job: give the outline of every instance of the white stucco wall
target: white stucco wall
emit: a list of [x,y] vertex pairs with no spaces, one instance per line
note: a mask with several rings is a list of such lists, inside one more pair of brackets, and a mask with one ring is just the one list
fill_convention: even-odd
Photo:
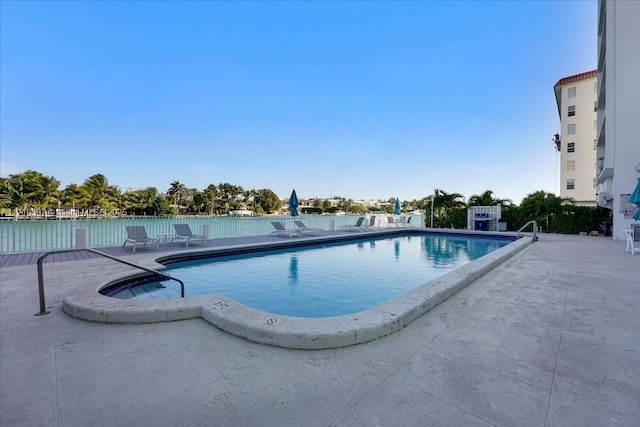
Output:
[[[600,176],[598,191],[610,191],[612,198],[613,227],[612,232],[614,240],[624,238],[622,229],[628,229],[633,221],[621,212],[621,202],[623,195],[631,193],[635,187],[639,175],[640,161],[640,77],[640,12],[640,1],[601,1],[598,6],[606,6],[604,37],[600,37],[606,44],[599,46],[599,64],[605,52],[604,67],[599,68],[600,74],[604,74],[605,107],[599,114],[599,121],[604,123],[602,134],[598,138],[598,155],[605,154],[605,167],[611,171]],[[604,9],[599,7],[600,15]]]

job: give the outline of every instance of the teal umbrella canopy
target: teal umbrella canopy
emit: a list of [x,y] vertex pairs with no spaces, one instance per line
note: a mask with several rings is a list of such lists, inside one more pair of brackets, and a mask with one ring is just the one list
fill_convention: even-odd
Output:
[[396,198],[395,202],[394,211],[394,215],[400,215],[401,213],[401,209],[400,202],[398,198]]
[[639,178],[636,186],[633,192],[630,196],[629,199],[629,203],[633,203],[637,206],[637,210],[633,217],[634,220],[640,220],[640,178]]
[[295,189],[294,188],[288,202],[291,216],[294,217],[299,215],[297,208],[299,205],[299,203]]

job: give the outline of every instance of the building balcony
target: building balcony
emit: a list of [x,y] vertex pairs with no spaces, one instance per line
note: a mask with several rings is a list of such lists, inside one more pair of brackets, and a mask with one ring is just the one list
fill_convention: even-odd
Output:
[[607,178],[612,178],[614,173],[614,168],[612,167],[605,167],[600,170],[600,171],[597,177],[597,182],[600,183],[604,182]]

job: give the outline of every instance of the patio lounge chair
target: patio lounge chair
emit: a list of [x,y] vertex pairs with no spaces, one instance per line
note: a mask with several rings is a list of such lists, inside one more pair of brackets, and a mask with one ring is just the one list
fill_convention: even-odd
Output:
[[194,235],[191,230],[189,224],[174,224],[173,226],[175,230],[176,234],[172,241],[177,240],[186,240],[186,247],[188,247],[191,241],[203,241],[206,247],[207,241],[206,236],[202,235]]
[[412,217],[410,216],[405,218],[407,219],[405,221],[400,221],[400,226],[405,227],[411,227],[411,221]]
[[285,236],[290,238],[293,236],[301,236],[301,233],[295,230],[287,230],[281,222],[277,221],[270,221],[273,226],[275,230],[268,235],[270,235]]
[[361,231],[375,231],[380,229],[376,226],[376,216],[371,216],[367,222],[366,218],[365,220],[360,227]]
[[305,225],[302,221],[298,220],[294,221],[296,228],[294,230],[302,235],[309,234],[315,236],[320,232],[325,230],[322,228],[310,228]]
[[368,231],[373,231],[378,230],[378,227],[376,225],[376,215],[370,217],[370,219],[369,224],[367,228]]
[[146,230],[144,226],[125,226],[126,230],[127,237],[123,244],[123,249],[127,243],[131,243],[134,252],[135,254],[137,244],[142,243],[142,246],[146,246],[148,242],[149,243],[156,243],[156,249],[159,250],[159,240],[147,236]]
[[342,229],[346,231],[357,231],[362,232],[367,230],[366,226],[363,225],[365,218],[366,217],[359,217],[355,224],[356,225],[346,225],[342,226]]

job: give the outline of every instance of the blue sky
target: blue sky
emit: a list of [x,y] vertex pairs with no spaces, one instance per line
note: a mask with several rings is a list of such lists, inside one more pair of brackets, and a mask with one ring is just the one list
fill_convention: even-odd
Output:
[[4,1],[0,2],[0,108],[0,175],[5,176],[31,169],[60,179],[62,188],[100,172],[121,189],[155,187],[163,193],[175,179],[193,189],[226,182],[250,189],[268,188],[286,198],[294,187],[301,198],[324,197],[421,199],[437,188],[470,196],[491,188],[498,197],[518,202],[536,190],[558,192],[557,158],[550,139],[560,130],[553,86],[560,78],[596,69],[596,1],[582,1],[410,2],[179,2],[161,1],[30,2]]

